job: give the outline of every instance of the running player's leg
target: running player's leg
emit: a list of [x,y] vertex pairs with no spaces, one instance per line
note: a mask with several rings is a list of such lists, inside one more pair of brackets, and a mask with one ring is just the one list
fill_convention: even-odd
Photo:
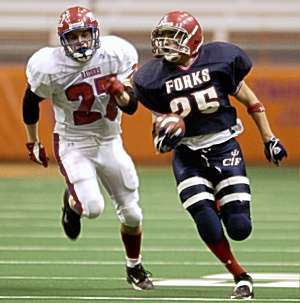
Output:
[[102,158],[106,159],[98,173],[103,184],[114,203],[117,215],[121,224],[121,238],[124,246],[126,257],[126,261],[127,281],[136,289],[140,289],[145,290],[153,288],[153,284],[149,277],[149,273],[143,268],[141,261],[142,223],[143,218],[141,209],[139,205],[139,198],[138,187],[139,183],[137,174],[133,163],[131,159],[124,149],[121,141],[119,138],[107,143],[105,149],[102,147]]
[[[222,164],[224,159],[231,155],[232,148],[230,144],[227,147],[224,143],[221,149],[210,152],[210,156],[206,153],[202,158],[202,151],[192,151],[184,147],[178,148],[173,159],[173,169],[176,179],[178,192],[183,205],[194,219],[199,235],[210,249],[216,256],[226,267],[233,275],[236,280],[243,275],[246,274],[246,270],[241,266],[233,254],[223,231],[218,208],[215,202],[215,193],[218,192],[218,187],[215,189],[215,184],[220,183],[216,180],[221,179],[223,175]],[[211,164],[208,159],[215,159]]]
[[[232,139],[223,150],[216,151],[218,162],[216,163],[221,173],[216,177],[215,188],[215,195],[220,208],[220,217],[224,224],[228,236],[232,239],[237,241],[241,241],[247,238],[250,234],[252,230],[252,225],[250,213],[250,206],[251,196],[249,180],[246,175],[245,165],[242,153],[238,143]],[[212,245],[211,249],[216,255],[225,256],[228,261],[224,262],[228,270],[233,274],[236,285],[233,291],[232,298],[238,299],[243,298],[251,298],[254,296],[252,279],[245,269],[240,265],[230,249],[228,241],[224,239],[224,243],[220,243],[217,245]]]
[[99,188],[99,185],[97,179],[95,166],[86,153],[84,147],[87,142],[83,143],[77,140],[70,145],[70,140],[67,141],[62,139],[57,135],[54,136],[55,155],[62,174],[65,178],[67,188],[64,194],[64,203],[63,208],[62,223],[65,232],[70,239],[76,239],[80,232],[80,218],[83,216],[90,218],[94,218],[103,212],[104,206],[104,200]]

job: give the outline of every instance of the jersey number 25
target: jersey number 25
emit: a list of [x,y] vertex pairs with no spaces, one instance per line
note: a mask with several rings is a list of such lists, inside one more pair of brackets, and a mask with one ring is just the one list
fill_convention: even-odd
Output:
[[213,113],[217,111],[220,105],[218,96],[214,86],[209,87],[209,88],[192,93],[189,97],[185,96],[174,98],[170,103],[170,107],[172,112],[180,114],[182,117],[186,117],[191,111],[191,102],[196,102],[198,110],[203,114],[208,114]]

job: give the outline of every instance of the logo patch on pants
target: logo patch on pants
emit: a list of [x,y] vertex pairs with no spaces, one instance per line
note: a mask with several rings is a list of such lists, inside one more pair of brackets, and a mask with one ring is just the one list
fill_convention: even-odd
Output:
[[223,166],[237,166],[241,163],[242,159],[239,155],[240,153],[238,149],[234,149],[231,153],[232,158],[227,158],[223,159]]

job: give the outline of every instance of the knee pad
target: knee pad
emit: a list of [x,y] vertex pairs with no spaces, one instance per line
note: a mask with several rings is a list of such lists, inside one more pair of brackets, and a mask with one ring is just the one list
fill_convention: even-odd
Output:
[[193,218],[196,224],[198,232],[203,241],[207,243],[215,243],[220,241],[223,237],[223,232],[222,225],[218,216],[215,210],[211,201],[202,201],[195,204],[187,209]]
[[228,235],[231,239],[239,241],[246,239],[251,233],[252,229],[252,225],[251,221],[250,212],[249,202],[234,201],[223,206],[221,210],[222,218]]
[[234,240],[239,241],[246,239],[250,234],[252,230],[252,225],[250,220],[245,214],[241,214],[237,215],[238,214],[232,214],[228,219],[226,226],[226,230],[229,237]]
[[86,201],[88,202],[84,203],[83,211],[83,215],[89,218],[95,218],[102,214],[104,210],[104,201],[102,197],[101,198],[101,199]]
[[104,199],[100,190],[98,182],[96,178],[88,178],[79,181],[73,185],[78,201],[81,205],[82,209],[82,216],[90,218],[94,218],[98,216],[103,213],[104,209]]
[[137,203],[133,203],[130,205],[121,207],[117,210],[117,214],[119,219],[121,223],[130,227],[135,227],[140,225],[142,221],[143,218],[142,211],[138,204]]

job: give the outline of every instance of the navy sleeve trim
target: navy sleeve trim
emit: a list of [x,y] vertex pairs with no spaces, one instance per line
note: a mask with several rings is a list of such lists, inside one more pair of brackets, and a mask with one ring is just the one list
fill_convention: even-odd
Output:
[[136,112],[138,105],[137,99],[132,88],[128,86],[125,86],[125,90],[128,94],[130,98],[129,102],[127,106],[122,107],[118,105],[119,108],[124,112],[130,115],[131,115]]

